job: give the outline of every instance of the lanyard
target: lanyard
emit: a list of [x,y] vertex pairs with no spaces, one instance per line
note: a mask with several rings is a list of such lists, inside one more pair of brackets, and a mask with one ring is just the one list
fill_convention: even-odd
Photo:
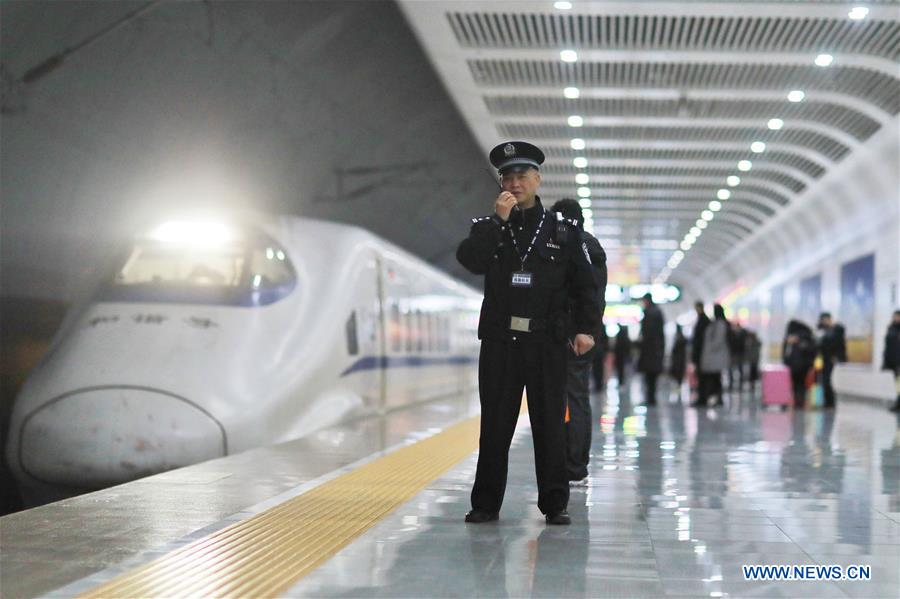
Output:
[[509,227],[510,235],[512,242],[517,254],[520,258],[523,271],[524,269],[524,265],[532,250],[540,232],[547,213],[547,211],[543,209],[541,218],[537,226],[533,237],[524,255],[519,250],[512,225]]

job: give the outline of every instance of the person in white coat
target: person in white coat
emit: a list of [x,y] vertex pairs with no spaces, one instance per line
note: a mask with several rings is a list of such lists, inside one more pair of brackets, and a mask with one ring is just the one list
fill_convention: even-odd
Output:
[[718,403],[722,404],[722,371],[729,367],[731,359],[729,347],[729,337],[731,333],[731,328],[721,305],[717,304],[714,307],[714,318],[705,329],[700,364],[698,398],[696,405],[707,406],[711,397],[718,397]]

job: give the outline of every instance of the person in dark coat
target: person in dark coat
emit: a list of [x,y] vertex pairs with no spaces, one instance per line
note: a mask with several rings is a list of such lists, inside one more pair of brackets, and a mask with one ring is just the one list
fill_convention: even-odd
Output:
[[835,392],[831,381],[834,368],[837,363],[847,361],[845,330],[841,324],[834,322],[830,313],[824,312],[819,317],[818,327],[821,333],[818,343],[818,351],[822,358],[822,383],[825,409],[831,409],[835,407],[836,399]]
[[791,375],[794,399],[794,408],[801,409],[805,406],[806,386],[806,380],[809,370],[813,367],[816,353],[816,346],[812,331],[809,326],[797,320],[791,320],[787,326],[782,349],[782,361],[790,369]]
[[494,211],[490,215],[473,218],[469,234],[457,247],[457,260],[471,273],[484,276],[484,294],[477,332],[481,343],[478,368],[481,417],[478,460],[471,498],[472,509],[464,519],[471,524],[497,521],[506,490],[509,450],[520,412],[523,390],[527,390],[528,414],[532,425],[539,508],[550,525],[567,525],[572,522],[567,510],[569,486],[566,476],[566,359],[570,348],[577,356],[591,351],[600,316],[596,277],[585,245],[576,226],[544,208],[537,193],[541,180],[539,169],[545,158],[541,150],[528,142],[512,141],[495,146],[489,158],[500,174],[502,190],[494,202]]
[[621,325],[615,339],[614,353],[618,382],[619,390],[624,391],[626,387],[626,382],[627,366],[631,359],[631,342],[627,325]]
[[893,312],[892,321],[887,330],[884,348],[882,369],[892,371],[895,376],[897,395],[895,403],[890,409],[894,412],[900,412],[900,310]]
[[[598,350],[596,341],[604,328],[602,318],[605,307],[605,292],[607,280],[606,254],[598,240],[591,234],[584,230],[584,219],[580,205],[573,199],[563,199],[556,202],[551,208],[551,212],[560,214],[567,219],[576,223],[580,237],[577,241],[578,245],[585,244],[596,279],[597,295],[597,302],[599,309],[598,327],[593,332],[596,347],[586,354],[578,355],[570,348],[567,358],[566,400],[569,417],[566,427],[567,459],[567,472],[570,483],[579,486],[587,484],[588,470],[592,432],[592,412],[589,392],[593,354]],[[570,312],[574,312],[576,307],[574,297],[570,302]],[[571,330],[568,337],[573,338],[577,331]]]
[[745,354],[749,372],[748,373],[751,393],[755,393],[755,386],[760,377],[760,371],[759,367],[760,363],[762,345],[755,331],[748,330],[746,338],[746,347]]
[[660,309],[653,302],[651,293],[646,293],[641,300],[644,308],[644,314],[641,322],[640,343],[640,353],[636,369],[644,374],[645,390],[645,405],[652,406],[656,404],[656,390],[658,377],[663,371],[665,345],[664,332],[664,318]]
[[677,325],[670,358],[670,363],[669,374],[676,383],[679,389],[680,389],[684,379],[687,363],[687,339],[685,336],[681,325]]
[[694,406],[698,405],[699,401],[700,364],[702,356],[704,335],[706,329],[710,323],[710,319],[705,312],[703,301],[696,301],[694,307],[697,317],[692,333],[690,342],[691,348],[691,363],[693,364],[697,379],[697,389],[691,391],[697,391],[698,399],[690,405]]
[[731,322],[731,329],[728,344],[729,342],[730,361],[728,369],[728,378],[729,392],[733,391],[736,383],[739,391],[743,389],[745,378],[745,364],[746,358],[745,354],[746,336],[746,332],[738,321]]
[[606,357],[609,351],[610,340],[606,331],[605,327],[601,327],[599,334],[595,338],[595,347],[593,351],[594,356],[592,370],[595,388],[598,392],[606,389]]

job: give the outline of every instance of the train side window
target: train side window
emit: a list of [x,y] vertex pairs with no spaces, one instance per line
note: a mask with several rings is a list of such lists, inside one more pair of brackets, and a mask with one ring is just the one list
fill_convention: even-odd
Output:
[[357,355],[359,352],[356,311],[354,310],[351,314],[346,323],[346,327],[347,347],[349,355]]
[[415,331],[416,343],[415,348],[416,352],[421,353],[424,349],[423,345],[424,337],[424,329],[423,314],[418,308],[415,312]]
[[250,283],[253,288],[265,288],[276,287],[290,282],[293,277],[293,273],[282,250],[275,247],[268,246],[255,248],[251,251],[250,270]]
[[404,324],[403,331],[405,342],[405,351],[411,353],[413,350],[413,341],[414,333],[413,314],[410,310],[404,313],[403,318]]
[[438,350],[438,343],[440,343],[440,339],[438,336],[438,315],[433,312],[428,312],[428,330],[431,338],[428,341],[428,351],[435,352]]
[[398,353],[402,351],[402,330],[400,309],[398,304],[395,301],[390,308],[390,313],[389,328],[390,334],[391,350]]

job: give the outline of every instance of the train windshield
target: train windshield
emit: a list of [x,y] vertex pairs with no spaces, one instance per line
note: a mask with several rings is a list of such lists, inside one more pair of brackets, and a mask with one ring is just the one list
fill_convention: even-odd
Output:
[[123,268],[116,275],[116,285],[136,285],[147,284],[210,287],[214,286],[237,287],[241,285],[245,259],[244,248],[236,245],[232,247],[202,250],[173,248],[156,242],[137,243]]
[[170,239],[148,238],[140,239],[135,243],[105,293],[107,299],[114,301],[145,301],[247,305],[263,305],[271,303],[290,293],[296,283],[295,272],[283,249],[271,239],[259,232],[232,239],[218,240],[214,243],[173,243]]

